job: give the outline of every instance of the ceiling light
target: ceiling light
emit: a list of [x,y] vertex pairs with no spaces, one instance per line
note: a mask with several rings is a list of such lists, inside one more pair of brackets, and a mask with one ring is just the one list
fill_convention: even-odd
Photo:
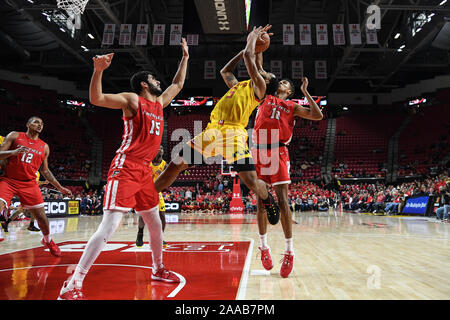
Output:
[[439,6],[440,6],[446,3],[447,1],[448,0],[443,0],[440,4],[439,2]]
[[402,45],[402,47],[401,45],[399,49],[401,49],[405,48],[405,45]]
[[30,3],[34,3],[34,1],[32,0],[26,0]]
[[63,28],[59,28],[62,32],[66,32]]
[[397,49],[397,52],[402,52],[402,49]]
[[401,34],[399,33],[397,33],[394,38],[397,39],[399,38]]
[[94,36],[90,33],[88,33],[88,37],[92,39],[94,39]]

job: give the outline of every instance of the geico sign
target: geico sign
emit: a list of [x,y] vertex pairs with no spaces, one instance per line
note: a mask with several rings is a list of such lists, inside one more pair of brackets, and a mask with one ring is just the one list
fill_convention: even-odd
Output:
[[167,210],[174,211],[179,210],[179,203],[167,203],[166,201],[165,205],[165,209]]
[[44,205],[45,213],[48,214],[63,214],[67,213],[67,206],[66,202],[45,202]]
[[234,211],[242,211],[245,209],[242,207],[233,207],[235,206],[229,208],[231,209],[229,210]]

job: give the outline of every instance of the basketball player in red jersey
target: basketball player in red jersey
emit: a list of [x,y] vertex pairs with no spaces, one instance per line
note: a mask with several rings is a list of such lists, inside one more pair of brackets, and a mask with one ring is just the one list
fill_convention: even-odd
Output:
[[[292,272],[294,252],[292,238],[292,222],[288,199],[288,187],[291,182],[289,172],[290,166],[288,150],[287,146],[292,138],[295,121],[295,116],[311,120],[321,120],[323,116],[320,109],[307,90],[308,81],[305,76],[302,80],[301,90],[309,102],[310,108],[305,108],[294,102],[285,100],[293,95],[295,88],[291,81],[284,79],[279,82],[275,95],[267,95],[263,103],[259,105],[255,121],[254,131],[252,137],[254,145],[252,152],[258,177],[274,188],[281,214],[280,218],[286,241],[286,248],[280,272],[282,277],[287,277]],[[257,216],[260,239],[261,260],[265,269],[270,270],[274,267],[270,254],[270,249],[267,243],[267,219],[260,199],[258,199]]]
[[158,206],[159,196],[154,187],[152,169],[149,165],[158,152],[164,128],[163,108],[167,106],[181,90],[184,84],[189,56],[186,41],[183,37],[181,44],[183,56],[176,74],[170,86],[163,93],[160,87],[160,83],[149,71],[142,71],[133,75],[131,79],[131,86],[134,92],[125,92],[117,94],[103,94],[101,80],[103,71],[110,66],[114,53],[93,58],[94,64],[94,70],[90,85],[90,102],[95,105],[112,109],[122,109],[124,125],[124,131],[121,145],[112,161],[108,175],[103,206],[104,210],[103,219],[98,229],[89,240],[80,260],[71,279],[64,282],[58,299],[65,300],[76,300],[85,299],[84,295],[81,290],[83,281],[90,268],[121,221],[123,214],[134,208],[137,213],[141,215],[149,231],[153,265],[151,279],[155,280],[175,283],[180,281],[178,276],[164,267],[162,256],[162,229]]
[[50,237],[50,233],[48,220],[44,210],[44,201],[38,184],[36,180],[36,173],[39,169],[41,173],[57,190],[66,195],[71,195],[71,191],[61,186],[48,168],[48,157],[50,153],[49,146],[39,138],[39,134],[42,132],[44,124],[41,118],[34,116],[27,121],[27,132],[12,132],[7,135],[3,143],[0,147],[0,160],[8,159],[4,169],[5,175],[0,178],[0,211],[9,206],[11,200],[14,195],[17,195],[23,208],[27,209],[36,219],[43,235],[42,244],[48,247],[51,254],[57,257],[61,256],[60,250]]

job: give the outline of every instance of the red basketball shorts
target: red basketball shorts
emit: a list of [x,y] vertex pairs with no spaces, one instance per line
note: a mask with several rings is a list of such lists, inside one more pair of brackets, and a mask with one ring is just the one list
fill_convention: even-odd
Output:
[[270,149],[252,149],[252,155],[256,170],[257,176],[262,180],[268,184],[272,186],[282,184],[289,184],[291,183],[289,171],[290,167],[289,155],[287,147],[283,147]]
[[104,210],[110,210],[127,211],[133,208],[137,211],[145,211],[153,208],[159,204],[159,196],[154,186],[153,179],[153,173],[151,168],[143,164],[126,159],[121,166],[121,168],[117,168],[113,161],[109,171],[103,203]]
[[5,177],[0,177],[0,200],[4,202],[8,208],[14,195],[18,196],[20,202],[23,208],[30,209],[44,207],[44,203],[41,191],[38,184],[36,180],[24,181],[17,180]]

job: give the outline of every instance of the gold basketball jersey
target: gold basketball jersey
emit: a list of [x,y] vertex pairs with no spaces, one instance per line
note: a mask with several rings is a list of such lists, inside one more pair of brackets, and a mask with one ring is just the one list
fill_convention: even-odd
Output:
[[163,171],[165,167],[166,163],[163,159],[160,164],[156,166],[151,162],[150,165],[153,171],[153,180],[157,180],[156,179]]
[[213,125],[238,125],[245,128],[248,124],[249,118],[253,111],[261,101],[255,96],[254,92],[252,79],[240,82],[231,88],[217,103],[211,114],[210,120]]

